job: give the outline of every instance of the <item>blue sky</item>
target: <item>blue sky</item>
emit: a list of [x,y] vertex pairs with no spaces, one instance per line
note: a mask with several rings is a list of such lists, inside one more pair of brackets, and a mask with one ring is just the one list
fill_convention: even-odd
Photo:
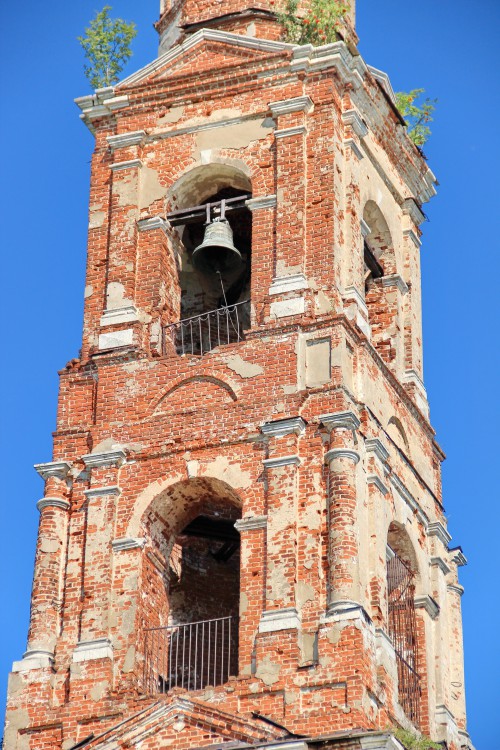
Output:
[[[428,206],[422,246],[425,381],[437,436],[448,457],[444,465],[444,499],[454,544],[461,544],[470,562],[460,576],[466,590],[463,600],[469,730],[478,750],[495,750],[497,746],[500,681],[498,558],[499,499],[496,483],[497,420],[498,340],[496,336],[498,287],[498,148],[499,94],[497,81],[500,4],[497,0],[420,0],[419,4],[394,0],[358,0],[358,28],[361,52],[367,62],[389,73],[395,90],[425,87],[428,96],[439,99],[433,134],[425,150],[440,185],[438,195]],[[0,450],[3,457],[1,513],[0,582],[3,614],[0,618],[0,706],[4,705],[6,679],[12,660],[20,658],[25,648],[32,571],[38,516],[35,506],[44,489],[31,465],[51,459],[51,433],[55,426],[58,369],[78,354],[82,321],[89,169],[93,138],[79,120],[73,98],[90,92],[83,74],[83,56],[76,39],[101,4],[95,1],[25,0],[21,3],[0,3],[0,46],[2,177],[0,181],[4,275],[0,300],[4,333],[1,351],[2,425]],[[156,34],[151,25],[158,15],[159,0],[110,0],[114,14],[136,22],[139,30],[128,74],[156,57]]]

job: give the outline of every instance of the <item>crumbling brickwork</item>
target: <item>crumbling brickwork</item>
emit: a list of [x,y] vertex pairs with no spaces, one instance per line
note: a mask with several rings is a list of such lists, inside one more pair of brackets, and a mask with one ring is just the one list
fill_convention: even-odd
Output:
[[[44,482],[27,651],[10,676],[5,749],[94,748],[190,749],[236,742],[298,750],[320,747],[399,747],[386,728],[409,726],[388,621],[387,554],[398,554],[411,573],[414,588],[421,730],[452,748],[469,747],[465,716],[458,567],[465,561],[460,549],[449,550],[440,481],[441,452],[431,428],[422,372],[419,252],[423,204],[433,196],[435,179],[418,149],[408,140],[386,76],[366,65],[355,49],[354,9],[346,20],[345,39],[318,49],[284,44],[271,2],[252,10],[241,0],[226,5],[221,19],[220,3],[182,1],[160,12],[161,55],[153,63],[116,86],[76,100],[96,138],[92,165],[82,354],[62,371],[53,461],[36,467]],[[176,626],[237,616],[237,668],[193,691],[174,683],[149,649],[151,627],[177,633],[173,642],[185,648]],[[227,214],[245,271],[217,279],[199,273],[192,258],[204,225],[178,222],[178,212],[228,197],[244,202],[239,214]],[[241,306],[241,331],[226,313],[227,339],[214,341],[212,307],[225,305],[219,281],[233,294],[227,305]],[[176,666],[178,676],[201,669],[199,653]],[[200,314],[204,318],[179,329],[179,320]]]

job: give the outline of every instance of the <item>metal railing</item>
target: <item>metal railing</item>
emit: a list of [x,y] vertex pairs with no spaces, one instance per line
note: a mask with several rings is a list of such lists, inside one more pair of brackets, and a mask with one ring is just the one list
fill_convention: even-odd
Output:
[[163,353],[168,353],[169,344],[172,343],[177,354],[182,355],[187,354],[202,355],[219,346],[237,342],[244,338],[243,329],[249,325],[249,300],[184,319],[163,328]]
[[238,616],[228,616],[221,618],[145,630],[144,686],[148,693],[165,693],[176,686],[192,691],[223,684],[233,675],[238,675]]

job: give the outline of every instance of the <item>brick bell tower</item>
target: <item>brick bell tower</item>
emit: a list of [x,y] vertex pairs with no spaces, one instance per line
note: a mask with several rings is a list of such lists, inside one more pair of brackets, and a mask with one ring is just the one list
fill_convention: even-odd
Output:
[[366,64],[357,51],[353,8],[345,21],[340,42],[317,47],[285,44],[271,2],[183,0],[160,8],[160,57],[121,83],[76,100],[94,136],[82,354],[62,371],[53,461],[35,466],[44,481],[27,650],[10,675],[5,750],[227,749],[256,747],[277,750],[400,748],[394,727],[421,731],[454,750],[471,747],[466,728],[458,567],[466,561],[459,547],[450,550],[440,484],[441,451],[434,438],[422,376],[420,269],[421,206],[433,196],[435,177],[406,134],[387,75]]

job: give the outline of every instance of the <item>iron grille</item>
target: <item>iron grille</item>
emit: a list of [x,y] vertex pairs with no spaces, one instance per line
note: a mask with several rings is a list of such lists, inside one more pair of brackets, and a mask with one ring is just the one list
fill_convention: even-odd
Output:
[[187,354],[202,355],[219,346],[237,342],[244,338],[243,328],[248,326],[249,300],[185,319],[165,327],[163,337],[163,354],[168,353],[169,342],[172,342],[177,354],[182,355]]
[[416,727],[420,726],[420,700],[421,694],[420,677],[418,673],[418,649],[417,628],[414,603],[414,595],[415,589],[413,573],[400,557],[396,555],[387,563],[389,632],[395,648],[398,676],[398,695],[400,704],[408,717]]
[[209,685],[214,687],[225,683],[231,675],[238,675],[238,619],[235,615],[221,618],[146,630],[145,639],[144,685],[148,693],[164,693],[177,686],[191,691],[202,689]]

